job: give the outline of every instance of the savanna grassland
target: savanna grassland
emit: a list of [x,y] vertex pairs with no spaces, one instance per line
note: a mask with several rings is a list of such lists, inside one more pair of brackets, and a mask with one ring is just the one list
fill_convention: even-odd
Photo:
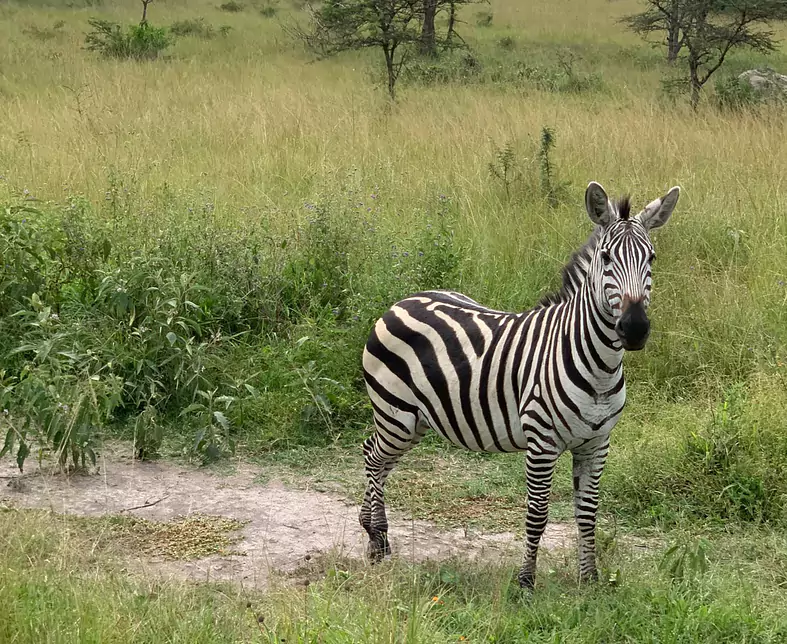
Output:
[[[397,298],[423,288],[456,288],[492,307],[524,310],[559,284],[560,267],[591,231],[581,200],[588,181],[600,181],[611,194],[631,193],[637,209],[677,184],[684,189],[670,225],[655,233],[653,332],[646,351],[626,356],[629,404],[616,430],[602,487],[601,565],[607,585],[579,588],[573,560],[544,563],[535,596],[526,601],[511,584],[512,570],[459,562],[440,566],[387,565],[373,569],[339,560],[306,589],[275,588],[266,593],[135,579],[120,568],[109,548],[96,548],[90,530],[37,514],[0,511],[0,640],[11,642],[453,642],[787,642],[787,175],[785,107],[721,105],[710,82],[697,112],[662,86],[672,74],[661,49],[642,42],[616,22],[640,6],[632,0],[497,1],[462,8],[459,32],[471,48],[413,62],[401,75],[393,105],[384,87],[380,54],[372,50],[317,61],[283,28],[307,16],[295,3],[247,3],[230,12],[207,0],[161,0],[149,5],[150,24],[184,31],[157,61],[110,60],[83,48],[91,17],[131,24],[139,21],[139,2],[28,1],[0,3],[0,249],[0,334],[3,457],[87,463],[108,436],[133,440],[141,457],[162,453],[215,463],[234,453],[269,466],[335,477],[356,497],[362,483],[360,445],[371,419],[360,372],[361,347],[374,320]],[[521,529],[525,491],[521,458],[460,453],[428,439],[391,478],[389,501],[414,516],[494,530]],[[735,52],[718,74],[722,79],[764,63],[787,72],[784,44],[770,57]],[[554,488],[552,517],[570,520],[571,481],[564,462]],[[631,533],[652,538],[653,548],[636,553],[618,537]]]

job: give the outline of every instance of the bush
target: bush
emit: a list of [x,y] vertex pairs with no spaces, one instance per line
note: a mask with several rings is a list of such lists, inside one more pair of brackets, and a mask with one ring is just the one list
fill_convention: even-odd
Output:
[[219,6],[220,10],[227,12],[234,13],[240,12],[244,10],[244,5],[234,0],[230,0],[224,3]]
[[109,21],[90,18],[89,23],[94,29],[86,35],[86,45],[88,50],[96,51],[107,57],[122,59],[147,60],[154,60],[172,44],[166,29],[153,27],[146,23],[128,26],[124,28],[120,24]]
[[722,110],[740,110],[756,106],[764,102],[763,94],[759,93],[748,83],[742,82],[735,76],[717,79],[715,85],[715,102],[717,107]]
[[476,13],[476,22],[477,26],[482,27],[488,27],[492,25],[493,19],[493,12],[489,11],[480,11]]
[[22,30],[24,33],[37,40],[44,41],[48,41],[57,38],[63,34],[63,27],[65,26],[65,22],[61,20],[57,20],[51,28],[39,28],[38,26],[34,25]]
[[260,8],[260,14],[264,17],[268,18],[272,18],[276,15],[277,11],[276,5],[271,3],[267,3]]
[[403,81],[429,85],[434,84],[459,83],[464,84],[482,81],[483,68],[479,60],[472,54],[468,52],[452,55],[444,55],[439,58],[422,58],[411,61],[402,71]]
[[741,522],[787,526],[787,463],[784,459],[787,445],[782,429],[782,383],[759,381],[747,386],[740,384],[729,387],[709,420],[687,430],[668,447],[663,444],[650,448],[640,447],[625,468],[611,470],[605,477],[604,494],[610,497],[610,504],[615,511],[627,514],[638,521],[668,525],[678,524],[684,521],[718,523]]
[[185,452],[210,461],[233,450],[240,432],[253,430],[253,443],[262,450],[285,439],[293,444],[323,445],[356,427],[360,432],[370,420],[358,361],[371,324],[393,301],[422,288],[456,286],[461,263],[452,230],[453,209],[446,198],[406,236],[392,239],[377,226],[379,195],[327,197],[306,205],[304,222],[277,236],[257,226],[222,226],[212,215],[212,203],[173,220],[158,219],[151,235],[147,216],[136,216],[115,185],[108,192],[107,213],[96,213],[79,198],[40,211],[23,204],[6,207],[0,217],[0,248],[5,260],[0,273],[0,348],[5,358],[1,384],[5,454],[15,454],[21,467],[33,448],[55,455],[61,464],[82,465],[94,456],[97,437],[113,425],[129,428],[139,457],[148,457],[158,449],[169,427],[185,424],[194,434],[181,444]]
[[176,36],[192,36],[207,39],[213,38],[216,33],[213,27],[205,22],[203,18],[197,18],[195,19],[188,19],[174,22],[169,29],[170,33]]
[[498,42],[498,46],[502,49],[508,51],[514,50],[516,47],[516,39],[510,36],[505,36],[500,38]]

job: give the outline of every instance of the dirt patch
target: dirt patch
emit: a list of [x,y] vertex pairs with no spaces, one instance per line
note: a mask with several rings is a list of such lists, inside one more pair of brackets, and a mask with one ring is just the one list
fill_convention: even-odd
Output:
[[[167,461],[140,462],[132,459],[130,449],[105,450],[96,474],[67,476],[32,468],[20,477],[10,461],[0,464],[0,475],[7,484],[0,488],[0,500],[19,508],[47,508],[55,512],[85,516],[128,515],[153,521],[170,522],[184,516],[217,516],[236,520],[242,524],[230,555],[216,555],[188,561],[172,561],[164,556],[129,555],[140,569],[194,580],[235,581],[247,586],[263,587],[272,573],[292,573],[325,556],[363,559],[367,538],[357,521],[358,506],[343,499],[339,493],[297,489],[274,480],[264,484],[254,483],[264,470],[241,462],[230,475]],[[402,512],[389,511],[390,539],[397,556],[412,562],[453,558],[513,560],[522,555],[522,546],[511,532],[488,534],[458,528],[445,531],[426,521],[408,519]],[[573,546],[575,531],[573,524],[549,524],[541,547],[553,550]]]

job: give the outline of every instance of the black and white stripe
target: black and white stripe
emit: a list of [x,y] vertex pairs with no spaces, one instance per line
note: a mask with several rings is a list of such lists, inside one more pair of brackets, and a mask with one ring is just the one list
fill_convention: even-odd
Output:
[[622,365],[624,349],[641,349],[647,339],[653,248],[647,232],[666,223],[678,199],[679,188],[650,203],[639,215],[630,218],[627,198],[613,205],[600,185],[591,182],[586,192],[586,208],[596,227],[585,246],[577,251],[564,269],[562,290],[543,299],[534,309],[520,314],[491,310],[460,293],[444,291],[421,292],[396,303],[376,323],[363,353],[364,374],[374,413],[376,432],[363,443],[368,484],[359,519],[370,537],[370,554],[375,561],[390,553],[383,493],[386,478],[401,456],[418,443],[429,427],[456,445],[473,451],[498,452],[523,451],[526,455],[528,496],[526,528],[527,548],[519,579],[521,586],[533,587],[538,544],[547,521],[549,492],[556,460],[565,449],[573,452],[575,512],[579,530],[580,572],[583,580],[597,577],[594,538],[599,483],[609,446],[609,436],[624,407],[626,396]]

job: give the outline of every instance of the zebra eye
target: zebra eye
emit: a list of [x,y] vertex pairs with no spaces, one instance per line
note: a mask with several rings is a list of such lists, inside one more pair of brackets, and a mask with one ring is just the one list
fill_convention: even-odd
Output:
[[656,254],[654,253],[652,253],[649,258],[649,262],[652,263],[654,262],[656,258]]
[[602,250],[601,254],[601,258],[603,262],[605,265],[609,265],[611,262],[611,258],[609,252],[605,250]]

